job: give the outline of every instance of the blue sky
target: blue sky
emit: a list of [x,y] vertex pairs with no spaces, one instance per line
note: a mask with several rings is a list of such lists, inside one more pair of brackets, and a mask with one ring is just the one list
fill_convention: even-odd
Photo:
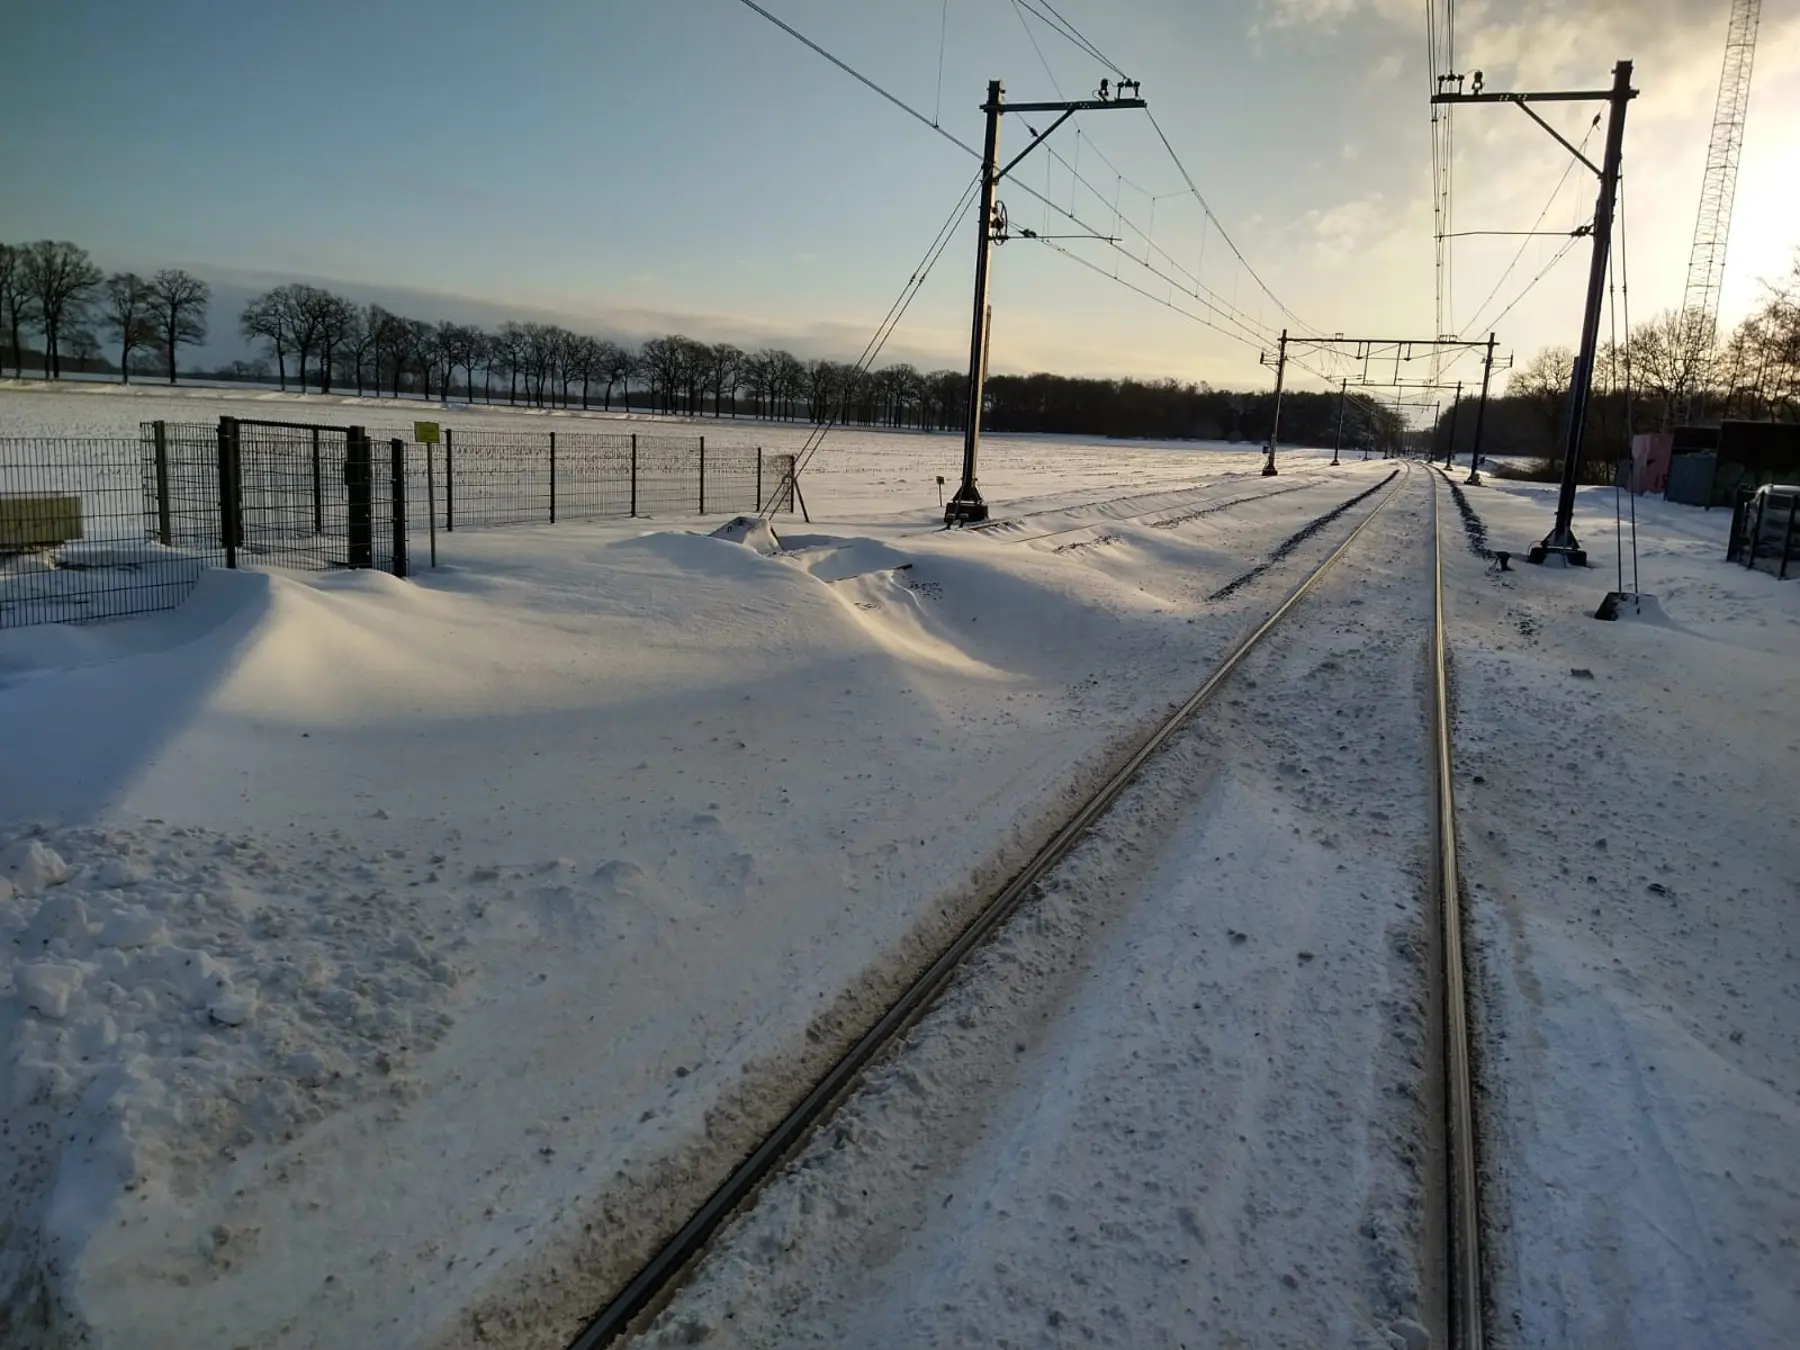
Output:
[[[0,1],[0,238],[71,237],[111,268],[185,264],[219,279],[222,295],[298,276],[437,316],[552,315],[577,326],[634,337],[663,330],[848,357],[861,347],[974,170],[965,156],[732,0],[315,1],[301,6],[131,0]],[[1424,23],[1418,0],[1059,0],[1057,8],[1134,77],[1217,216],[1273,291],[1308,322],[1331,330],[1429,333],[1433,320]],[[1538,81],[1603,85],[1614,56],[1635,55],[1642,88],[1627,139],[1634,313],[1678,301],[1723,37],[1725,0],[1517,0],[1460,16],[1463,49],[1496,89]],[[978,142],[985,80],[1001,76],[1013,100],[1084,96],[1104,70],[1032,20],[1042,63],[1011,0],[766,0],[769,8],[930,114],[965,141]],[[1115,284],[1110,274],[1169,292],[1103,244],[1071,244],[1108,274],[1096,275],[1038,245],[1018,241],[998,253],[994,368],[1171,376],[1253,387],[1267,381],[1254,352]],[[1129,220],[1264,326],[1282,320],[1203,218],[1143,113],[1087,115],[1053,142],[1100,192],[1096,197],[1041,151],[1018,175],[1104,230]],[[1725,306],[1740,313],[1756,296],[1755,277],[1784,272],[1800,233],[1780,199],[1800,170],[1800,0],[1768,0]],[[1458,124],[1460,225],[1500,228],[1528,225],[1563,170],[1561,151],[1510,109],[1469,109]],[[926,366],[961,363],[973,225],[966,223],[890,350]],[[1507,318],[1501,341],[1525,351],[1573,336],[1584,262],[1579,249]],[[1459,247],[1453,317],[1468,320],[1513,251],[1508,240]],[[1591,188],[1573,179],[1552,216],[1573,224],[1591,208]],[[1057,226],[1020,188],[1003,193],[1017,223]],[[1537,270],[1532,252],[1491,308],[1498,308]],[[229,346],[230,315],[217,315],[215,348]],[[1010,119],[1005,144],[1022,146],[1026,129]]]

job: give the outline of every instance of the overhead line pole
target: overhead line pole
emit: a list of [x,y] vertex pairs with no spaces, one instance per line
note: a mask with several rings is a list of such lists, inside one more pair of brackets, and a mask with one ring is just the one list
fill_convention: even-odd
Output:
[[[1287,359],[1288,331],[1284,327],[1279,338],[1277,362],[1273,363],[1276,367],[1276,377],[1272,423],[1268,442],[1266,447],[1267,457],[1261,474],[1266,477],[1277,475],[1276,452],[1285,370]],[[1261,364],[1268,365],[1267,353],[1260,355]]]
[[1458,381],[1455,386],[1455,396],[1453,402],[1446,451],[1445,468],[1450,467],[1455,455],[1455,439],[1464,382]]
[[[969,381],[962,474],[959,486],[944,510],[945,528],[987,520],[989,511],[978,489],[978,465],[991,321],[989,294],[992,245],[1007,238],[1003,211],[996,205],[999,184],[1024,158],[1076,112],[1147,107],[1142,98],[1108,97],[1109,81],[1102,81],[1098,99],[1006,105],[1003,82],[990,80],[987,100],[981,109],[987,116],[983,156],[970,344]],[[1001,119],[1004,113],[1055,112],[1062,114],[1043,133],[1036,133],[1025,149],[1002,167],[999,163]],[[1117,89],[1131,88],[1136,94],[1138,85],[1121,79]]]
[[1592,171],[1595,166],[1526,104],[1536,102],[1574,101],[1605,102],[1609,105],[1607,136],[1602,163],[1597,170],[1600,185],[1593,226],[1593,254],[1583,319],[1581,346],[1571,374],[1561,480],[1556,517],[1551,532],[1529,550],[1529,561],[1540,564],[1553,553],[1575,566],[1586,566],[1587,557],[1571,527],[1588,413],[1616,202],[1626,111],[1638,92],[1629,86],[1634,63],[1622,59],[1615,64],[1613,85],[1608,91],[1563,91],[1524,93],[1483,93],[1479,71],[1475,76],[1473,93],[1439,93],[1432,96],[1432,104],[1479,103],[1514,103]]
[[1340,460],[1340,455],[1347,403],[1348,380],[1347,376],[1342,378],[1340,392],[1340,408],[1334,441],[1334,456],[1331,463],[1333,467],[1339,466]]
[[1477,408],[1471,455],[1470,473],[1465,482],[1470,485],[1480,485],[1479,466],[1491,376],[1494,364],[1495,337],[1491,332],[1484,360],[1481,393]]

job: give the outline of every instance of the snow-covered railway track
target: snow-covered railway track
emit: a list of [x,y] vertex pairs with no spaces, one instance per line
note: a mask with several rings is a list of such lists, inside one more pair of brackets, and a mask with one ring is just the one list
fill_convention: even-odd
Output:
[[636,1327],[669,1298],[718,1230],[835,1110],[868,1069],[930,1008],[968,961],[1084,837],[1173,736],[1219,693],[1233,674],[1333,568],[1411,477],[1409,472],[1385,491],[1363,519],[1289,594],[1276,609],[1235,644],[1201,684],[1145,741],[1100,789],[1084,801],[1020,871],[991,898],[955,939],[831,1068],[573,1341],[573,1350],[598,1350]]
[[[1315,474],[1297,482],[1291,481],[1270,490],[1246,492],[1222,498],[1215,496],[1220,488],[1236,486],[1235,480],[1253,478],[1248,474],[1224,474],[1190,489],[1175,489],[1057,507],[998,518],[971,528],[993,534],[1007,543],[1028,544],[1068,534],[1141,520],[1152,528],[1165,528],[1215,514],[1239,506],[1299,491],[1326,482],[1325,476]],[[1033,529],[1035,516],[1066,516],[1085,511],[1101,511],[1116,508],[1105,515],[1027,534],[1018,532]],[[1136,510],[1117,510],[1147,502],[1153,503]],[[1254,481],[1263,482],[1259,474]]]

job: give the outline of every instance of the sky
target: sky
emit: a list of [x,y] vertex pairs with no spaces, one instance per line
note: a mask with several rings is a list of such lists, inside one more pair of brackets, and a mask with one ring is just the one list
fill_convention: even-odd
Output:
[[[599,335],[640,338],[661,332],[851,359],[862,348],[975,174],[970,156],[734,0],[317,0],[302,6],[200,0],[0,0],[0,239],[70,238],[110,269],[184,265],[213,279],[218,297],[208,355],[243,356],[232,317],[250,291],[300,278],[428,318],[549,318]],[[1014,240],[995,251],[991,369],[1200,380],[1241,389],[1269,386],[1260,358],[1280,328],[1426,338],[1436,329],[1425,5],[1419,0],[1052,0],[1053,8],[1140,85],[1150,110],[1083,113],[1024,161],[1000,193],[1015,227],[1117,236],[1122,242]],[[1456,8],[1457,66],[1484,70],[1487,89],[1605,88],[1615,58],[1637,61],[1626,139],[1625,282],[1634,319],[1680,302],[1723,45],[1728,0],[1467,0]],[[773,12],[966,143],[980,144],[986,81],[1002,78],[1009,102],[1086,98],[1109,69],[1009,0],[762,0]],[[1730,322],[1792,266],[1800,225],[1787,198],[1800,175],[1800,0],[1766,0],[1722,307]],[[1456,228],[1499,229],[1572,228],[1592,215],[1594,180],[1516,109],[1482,105],[1456,113]],[[975,225],[966,217],[883,355],[929,368],[966,366]],[[1560,241],[1521,240],[1476,237],[1455,242],[1448,330],[1480,337],[1553,256]],[[1587,260],[1579,244],[1498,321],[1500,343],[1519,357],[1576,338]],[[1017,113],[1002,120],[1002,155],[1022,149],[1041,118]],[[1579,141],[1597,107],[1558,105],[1550,117]]]

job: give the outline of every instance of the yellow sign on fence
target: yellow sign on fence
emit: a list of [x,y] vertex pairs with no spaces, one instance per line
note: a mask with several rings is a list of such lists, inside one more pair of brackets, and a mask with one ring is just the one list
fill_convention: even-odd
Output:
[[432,422],[417,421],[414,425],[414,439],[417,443],[434,445],[440,443],[440,431],[439,424]]

